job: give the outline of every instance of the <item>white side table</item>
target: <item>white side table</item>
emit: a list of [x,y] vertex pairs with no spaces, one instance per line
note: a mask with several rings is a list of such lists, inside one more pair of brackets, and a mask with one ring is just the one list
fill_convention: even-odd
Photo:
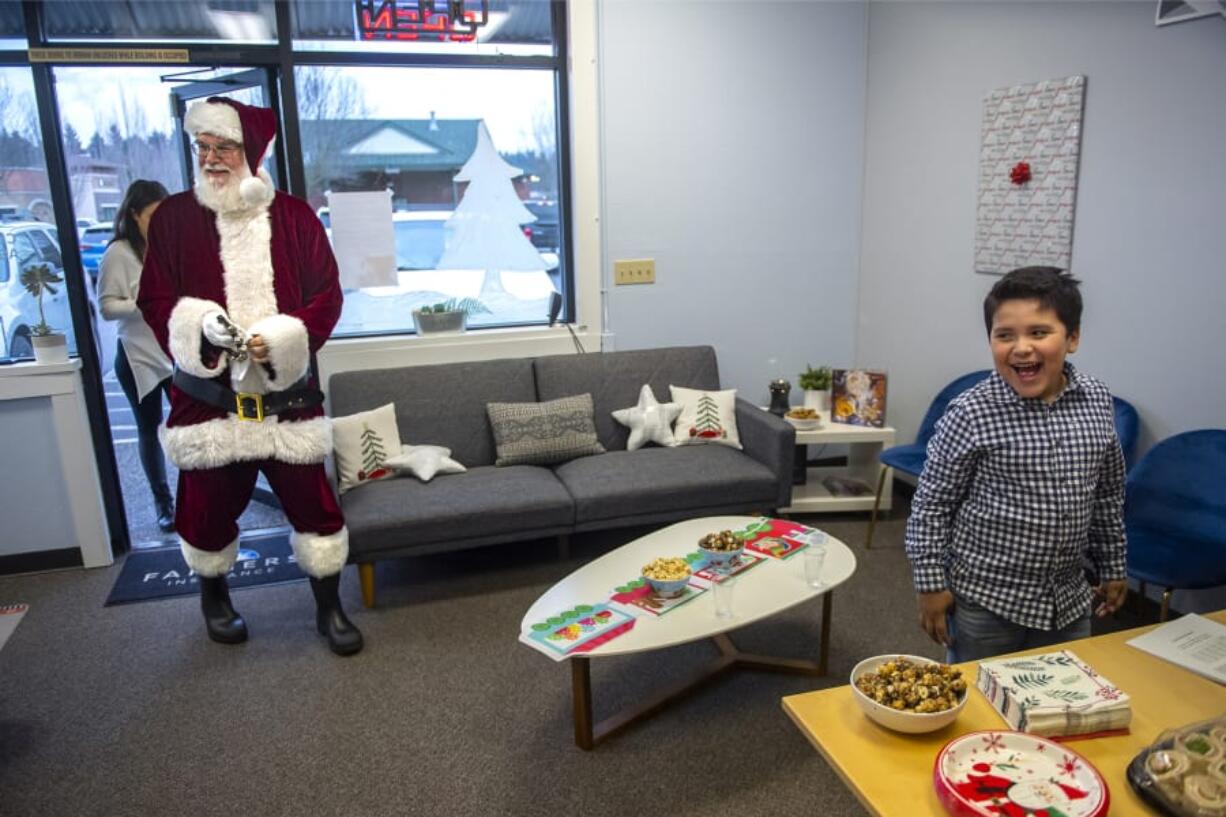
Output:
[[[874,428],[833,423],[824,415],[822,428],[806,431],[796,430],[796,446],[835,444],[848,444],[848,465],[844,467],[807,467],[806,484],[793,486],[792,505],[779,510],[783,513],[812,513],[858,511],[873,511],[875,492],[883,468],[885,472],[880,509],[887,510],[891,509],[893,472],[881,464],[879,458],[882,451],[895,444],[895,431],[893,427]],[[834,496],[823,483],[823,478],[837,476],[856,480],[867,486],[868,493],[856,496]]]

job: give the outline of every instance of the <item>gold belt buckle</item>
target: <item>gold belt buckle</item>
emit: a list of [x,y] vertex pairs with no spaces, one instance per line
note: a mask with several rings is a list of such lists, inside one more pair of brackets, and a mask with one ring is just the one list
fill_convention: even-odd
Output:
[[264,418],[264,411],[262,395],[257,393],[244,393],[238,392],[236,396],[236,405],[238,420],[243,421],[250,421],[261,422]]

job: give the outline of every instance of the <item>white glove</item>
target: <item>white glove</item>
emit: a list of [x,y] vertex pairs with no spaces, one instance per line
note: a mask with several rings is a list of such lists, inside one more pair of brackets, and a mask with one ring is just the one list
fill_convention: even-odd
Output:
[[228,320],[220,310],[212,310],[202,315],[202,331],[205,338],[215,346],[234,351],[238,351],[238,342],[229,332],[224,321]]

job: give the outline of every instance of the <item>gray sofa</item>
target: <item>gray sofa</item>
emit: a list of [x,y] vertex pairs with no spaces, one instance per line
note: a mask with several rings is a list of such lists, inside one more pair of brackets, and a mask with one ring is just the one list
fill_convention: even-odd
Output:
[[[713,390],[720,388],[715,352],[710,346],[660,349],[405,367],[334,374],[329,383],[331,414],[339,417],[393,403],[403,443],[444,445],[452,449],[452,457],[467,467],[467,473],[437,476],[426,484],[410,476],[372,483],[348,492],[340,498],[350,535],[350,561],[359,565],[364,602],[374,605],[374,562],[383,559],[558,536],[563,554],[570,533],[628,526],[663,523],[706,515],[774,510],[790,504],[795,433],[791,425],[738,397],[735,417],[744,450],[716,444],[664,448],[651,445],[627,452],[628,430],[613,419],[611,411],[636,405],[641,385],[649,382],[658,400],[668,401],[670,385]],[[494,466],[495,447],[485,405],[491,402],[537,402],[583,393],[592,394],[597,435],[608,452],[550,466]]]

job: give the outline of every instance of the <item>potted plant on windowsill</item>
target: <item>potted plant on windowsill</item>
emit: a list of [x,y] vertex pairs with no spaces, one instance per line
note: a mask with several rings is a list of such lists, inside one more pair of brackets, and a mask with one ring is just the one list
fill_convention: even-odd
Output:
[[799,375],[798,384],[804,391],[804,406],[817,409],[828,420],[831,404],[831,398],[830,391],[832,383],[832,371],[830,367],[823,366],[816,369],[807,364],[806,370]]
[[46,322],[43,304],[44,293],[57,294],[56,285],[63,283],[63,278],[53,272],[47,264],[27,266],[20,274],[20,282],[27,292],[37,300],[40,321],[31,329],[31,340],[35,361],[39,363],[64,363],[68,361],[67,339],[65,335],[52,329]]
[[416,332],[420,335],[446,333],[459,333],[466,331],[468,315],[474,314],[491,313],[485,304],[476,298],[452,299],[443,302],[424,306],[411,312]]

